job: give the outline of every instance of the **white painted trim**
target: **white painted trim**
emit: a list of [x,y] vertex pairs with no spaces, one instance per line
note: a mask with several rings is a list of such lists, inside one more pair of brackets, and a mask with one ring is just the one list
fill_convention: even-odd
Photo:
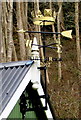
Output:
[[2,120],[2,118],[7,118],[14,107],[21,95],[26,87],[30,81],[31,80],[32,66],[31,67],[24,78],[15,92],[11,99],[7,105],[5,109],[2,113],[0,117],[0,120]]
[[[53,118],[49,105],[47,103],[47,110],[45,110],[46,115],[48,119],[49,120],[51,118],[53,120]],[[41,95],[44,95],[44,92],[42,87],[40,83],[40,86],[38,90],[37,89],[39,96]],[[45,106],[45,99],[43,98],[41,98],[42,105]]]
[[[34,64],[32,65],[30,69],[27,73],[19,86],[15,92],[11,99],[7,105],[5,109],[2,113],[0,117],[0,120],[2,120],[2,118],[7,118],[17,102],[23,92],[30,81],[30,79],[34,86],[37,82],[39,84],[38,87],[38,89],[37,90],[39,95],[44,95],[44,92],[40,82],[40,70],[36,68],[40,67],[40,60],[34,60]],[[32,48],[36,50],[32,52],[32,57],[36,58],[34,57],[36,57],[40,58],[39,57],[38,47],[36,46],[35,46]],[[48,119],[51,118],[53,119],[50,109],[49,105],[47,104],[48,109],[45,111],[46,115]],[[45,106],[45,101],[42,97],[41,101],[44,106]],[[37,38],[34,38],[34,41],[37,45],[36,39]]]
[[[2,120],[2,118],[7,118],[11,112],[18,100],[26,87],[30,81],[31,79],[32,82],[36,82],[38,79],[39,84],[39,88],[37,89],[39,96],[42,95],[44,95],[44,92],[42,87],[39,81],[40,79],[40,70],[37,69],[37,66],[35,62],[31,67],[29,71],[28,71],[26,75],[17,89],[9,102],[5,109],[2,113],[0,117],[0,120]],[[53,119],[50,109],[48,104],[47,103],[48,110],[45,111],[46,115],[48,119],[51,118]],[[45,106],[45,101],[42,97],[41,101],[44,106]],[[36,75],[35,73],[36,71]]]
[[38,68],[40,63],[38,59],[38,62],[35,61],[33,65],[32,66],[32,70],[31,81],[33,84],[37,82],[39,85],[40,83],[40,70],[36,68]]

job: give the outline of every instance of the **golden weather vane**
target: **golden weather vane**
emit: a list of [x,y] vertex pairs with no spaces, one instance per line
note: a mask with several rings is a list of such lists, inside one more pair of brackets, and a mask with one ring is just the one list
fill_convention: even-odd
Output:
[[[34,11],[31,12],[33,13],[31,13],[33,17],[33,23],[36,25],[53,25],[55,21],[56,17],[56,13],[54,10],[53,13],[51,9],[45,9],[44,11],[44,15],[42,14],[40,10],[39,9],[37,13],[35,17]],[[68,30],[60,32],[51,32],[37,31],[29,31],[21,29],[22,30],[18,30],[17,32],[24,33],[36,33],[49,34],[59,34],[65,37],[72,39],[72,35],[70,34],[72,34],[72,30]],[[58,41],[56,47],[57,45],[57,53],[62,53],[62,49],[61,51],[62,46],[60,45],[59,45]],[[31,42],[32,43],[29,39],[28,41],[27,39],[26,46],[31,46]],[[45,45],[42,47],[47,47]],[[51,46],[50,47],[51,49]]]
[[[31,13],[33,17],[33,23],[36,25],[53,25],[55,21],[56,17],[56,13],[54,10],[53,13],[51,9],[45,9],[44,11],[44,15],[42,14],[40,10],[39,9],[37,13],[35,17],[34,11],[31,12]],[[60,34],[65,37],[72,39],[72,35],[70,34],[72,34],[72,30],[69,30],[63,31],[59,33],[60,32],[54,32],[56,33],[52,32],[44,32],[40,31],[42,32],[36,31],[29,31],[21,29],[22,30],[18,30],[17,32],[26,33],[26,32],[31,33],[39,33],[52,34]]]
[[[36,17],[33,15],[34,19],[33,19],[33,23],[37,25],[53,25],[55,21],[56,16],[55,15],[54,13],[56,12],[54,11],[54,13],[53,14],[51,9],[46,9],[44,10],[44,15],[41,12],[40,10],[38,10]],[[42,22],[45,21],[45,23]],[[54,15],[54,16],[53,15]]]

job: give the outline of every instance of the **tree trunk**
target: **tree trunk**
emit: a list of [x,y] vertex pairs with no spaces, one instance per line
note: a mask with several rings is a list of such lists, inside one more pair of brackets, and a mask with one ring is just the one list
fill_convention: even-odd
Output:
[[13,21],[12,22],[13,18],[12,16],[13,8],[13,2],[8,2],[10,3],[7,2],[9,8],[8,11],[8,25],[7,23],[8,28],[7,31],[8,35],[7,33],[8,39],[7,37],[8,41],[8,46],[7,55],[7,59],[8,63],[10,61],[12,61],[12,51],[13,45],[12,40],[13,42],[12,38],[13,39],[12,35],[13,33],[13,25],[12,27]]
[[[2,16],[3,14],[3,26],[2,24],[3,28],[3,31],[5,44],[5,50],[7,50],[8,46],[7,31],[7,21],[8,13],[7,9],[6,2],[3,2],[2,5],[3,9],[2,7],[3,12]],[[6,54],[6,56],[7,56],[7,55]]]
[[81,55],[80,46],[80,42],[79,29],[79,6],[78,8],[79,4],[78,2],[75,2],[75,21],[76,35],[76,45],[77,55],[77,59],[78,69],[80,67],[81,61]]
[[4,62],[8,61],[7,60],[7,54],[6,53],[8,46],[7,32],[7,21],[8,13],[7,9],[6,2],[2,2],[2,16],[3,20],[2,24],[3,34],[4,48]]
[[[55,27],[56,26],[52,25],[52,31],[55,32]],[[54,41],[56,42],[56,34],[53,34]],[[52,11],[52,1],[50,0],[50,8]]]
[[4,23],[3,18],[3,5],[1,1],[0,4],[0,62],[6,62],[6,54],[5,45],[4,34],[3,29],[4,31],[3,26]]
[[18,61],[17,55],[14,43],[13,41],[13,47],[12,52],[14,59],[14,61]]
[[[62,3],[60,2],[58,3],[59,9],[57,17],[57,27],[59,33],[60,31],[60,16],[61,18],[60,14],[62,9]],[[58,61],[58,81],[59,83],[62,77],[61,68],[61,63],[62,62]],[[60,37],[60,33],[58,36],[58,59],[62,58],[61,57],[61,53],[60,52],[62,51],[59,51],[59,48],[61,44]]]
[[[80,42],[79,29],[79,3],[77,2],[75,2],[75,22],[76,36],[76,43],[77,57],[77,61],[79,76],[78,74],[79,83],[81,80],[81,53],[80,49],[81,51],[80,46]],[[81,104],[79,102],[79,117],[81,120]],[[81,84],[79,84],[79,94],[81,100]]]
[[[23,29],[27,30],[28,32],[28,3],[26,1],[25,3],[21,3],[21,9],[22,13],[21,11],[22,15],[21,13],[22,17],[23,25]],[[28,58],[31,54],[31,47],[29,45],[26,49],[27,57],[28,60]],[[27,40],[30,40],[29,33],[25,33],[25,44]]]
[[3,48],[3,43],[2,30],[2,2],[0,0],[0,62],[3,62],[3,55],[4,53]]
[[7,62],[12,61],[12,57],[13,45],[13,13],[12,15],[13,11],[13,1],[11,2],[7,2],[8,6],[8,20],[6,21],[8,21],[7,25],[8,29],[7,30],[7,36],[8,44],[7,57],[7,61],[9,61]]
[[[24,33],[18,33],[19,40],[20,46],[20,56],[21,60],[25,60],[26,58],[26,53],[25,46]],[[16,2],[16,10],[17,14],[16,12],[17,17],[16,15],[17,19],[17,29],[19,30],[23,29],[23,26],[21,13],[20,2]]]
[[[24,5],[24,11],[25,19],[24,17],[25,22],[25,26],[24,26],[27,31],[28,29],[28,2],[25,2]],[[24,34],[26,35],[26,39],[28,39],[29,41],[30,38],[28,33]]]
[[2,33],[3,46],[3,62],[6,62],[7,61],[6,56],[6,47],[5,42],[4,33]]

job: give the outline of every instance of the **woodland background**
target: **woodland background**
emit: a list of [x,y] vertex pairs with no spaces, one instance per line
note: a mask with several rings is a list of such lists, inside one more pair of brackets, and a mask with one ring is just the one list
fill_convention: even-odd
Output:
[[[39,9],[43,12],[45,8],[50,8],[54,11],[55,9],[56,13],[56,19],[55,24],[50,26],[46,26],[45,31],[53,31],[58,32],[66,30],[72,29],[72,34],[73,38],[71,39],[60,36],[53,35],[47,35],[46,38],[46,44],[52,43],[56,41],[61,41],[62,49],[62,53],[60,57],[62,57],[62,62],[51,62],[51,64],[49,68],[48,67],[47,77],[49,76],[48,92],[50,96],[51,103],[53,107],[57,119],[61,118],[70,120],[69,119],[73,120],[75,119],[79,120],[81,117],[81,34],[80,36],[81,28],[81,2],[69,3],[71,2],[50,2],[40,2],[36,0],[33,2],[11,2],[7,0],[7,2],[1,2],[0,0],[0,62],[7,62],[14,61],[25,60],[29,59],[30,53],[30,46],[26,48],[26,41],[28,40],[32,40],[34,36],[37,36],[39,44],[42,44],[42,36],[41,34],[37,35],[39,34],[18,33],[17,30],[23,29],[31,31],[40,31],[44,28],[33,24],[33,18],[31,14],[32,11],[34,11],[36,16],[36,14]],[[47,48],[46,51],[47,51],[46,56],[51,56],[57,58],[59,57],[57,52],[54,50]],[[40,55],[43,57],[43,52],[41,49]]]

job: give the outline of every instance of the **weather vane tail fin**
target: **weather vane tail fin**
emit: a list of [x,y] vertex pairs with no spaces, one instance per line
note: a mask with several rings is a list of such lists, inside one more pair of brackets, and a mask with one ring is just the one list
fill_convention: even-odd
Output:
[[68,30],[66,31],[61,32],[61,35],[65,37],[73,39],[72,38],[72,34],[71,36],[72,30]]

